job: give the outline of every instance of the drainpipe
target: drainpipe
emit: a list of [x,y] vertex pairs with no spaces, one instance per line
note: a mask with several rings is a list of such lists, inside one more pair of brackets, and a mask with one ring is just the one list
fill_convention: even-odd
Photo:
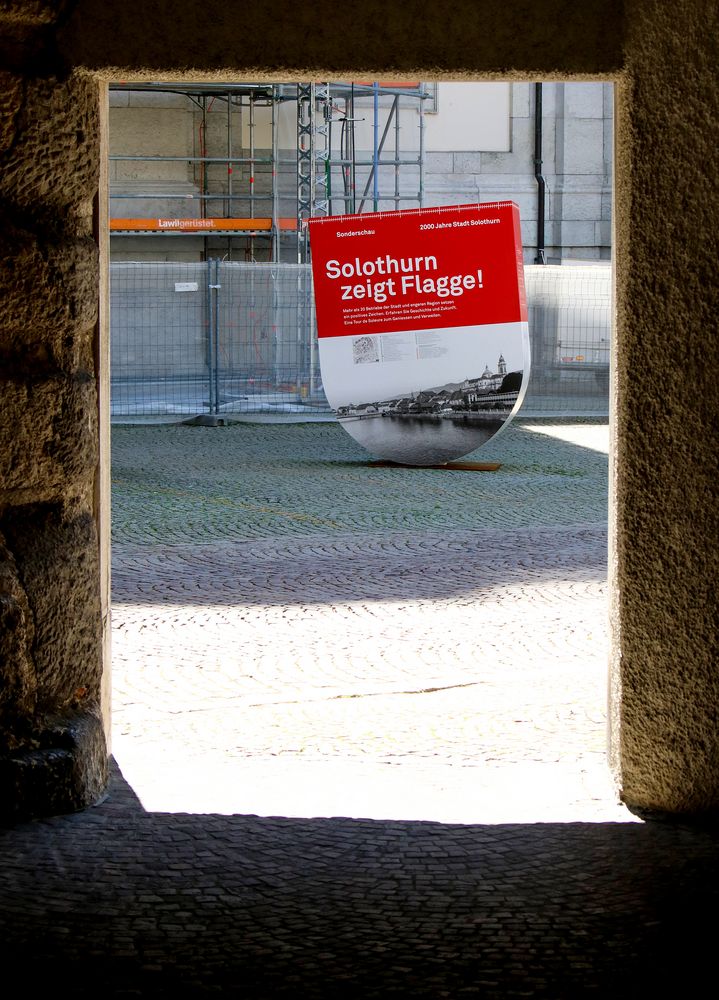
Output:
[[535,177],[538,186],[537,197],[537,246],[534,264],[546,264],[545,247],[545,198],[546,182],[541,172],[542,158],[542,83],[535,83],[535,146],[534,159]]

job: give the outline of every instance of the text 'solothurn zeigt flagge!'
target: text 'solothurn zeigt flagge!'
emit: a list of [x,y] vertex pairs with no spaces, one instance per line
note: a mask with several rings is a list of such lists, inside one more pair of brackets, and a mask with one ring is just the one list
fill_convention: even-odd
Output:
[[497,434],[520,406],[529,376],[529,342],[519,209],[510,201],[422,209],[312,218],[309,225],[321,371],[325,394],[343,427],[375,457],[409,466],[441,465],[471,453]]

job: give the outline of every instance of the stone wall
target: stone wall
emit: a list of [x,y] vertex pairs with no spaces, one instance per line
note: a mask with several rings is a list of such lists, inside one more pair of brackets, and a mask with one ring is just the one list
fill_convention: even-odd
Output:
[[90,76],[62,72],[47,47],[44,28],[52,13],[48,5],[35,4],[36,15],[4,21],[4,38],[15,34],[21,65],[11,65],[0,74],[4,115],[0,140],[0,270],[3,295],[0,307],[0,484],[0,810],[11,815],[78,808],[94,800],[104,789],[107,770],[100,701],[103,662],[96,489],[98,434],[96,348],[98,333],[98,250],[94,217],[99,175],[99,86]]
[[370,0],[354,7],[351,33],[338,23],[334,4],[277,3],[269,8],[162,0],[7,0],[0,9],[0,101],[0,198],[3,280],[1,319],[0,651],[2,655],[2,809],[7,816],[31,815],[81,807],[103,793],[106,751],[100,726],[107,570],[107,461],[102,452],[108,423],[101,388],[107,369],[107,324],[98,324],[100,219],[103,82],[110,78],[315,78],[319,76],[441,76],[447,79],[614,79],[618,88],[616,197],[617,328],[614,372],[611,541],[612,618],[611,757],[621,794],[633,807],[692,815],[719,809],[719,692],[714,614],[718,562],[716,502],[717,465],[716,200],[710,163],[717,147],[716,7],[700,0],[658,0],[514,3],[503,0],[457,0],[450,11],[409,0],[398,6]]

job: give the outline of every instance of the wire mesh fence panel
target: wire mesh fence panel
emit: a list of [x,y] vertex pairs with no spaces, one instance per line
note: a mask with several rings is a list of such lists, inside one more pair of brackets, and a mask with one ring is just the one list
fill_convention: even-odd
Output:
[[329,409],[320,381],[310,267],[306,265],[222,262],[219,271],[220,293],[218,330],[219,352],[219,381],[218,412],[282,412],[295,413],[325,411]]
[[[245,263],[211,260],[201,263],[112,263],[111,268],[111,404],[113,418],[173,418],[206,414],[313,414],[330,412],[321,384],[310,265]],[[611,265],[530,265],[525,267],[532,362],[530,378],[522,414],[606,415],[608,411],[609,352],[611,333]]]
[[162,416],[200,413],[207,410],[209,362],[208,265],[204,263],[136,263],[115,262],[110,267],[111,374],[111,410],[113,417]]
[[607,414],[608,408],[609,362],[611,335],[611,264],[584,265],[532,265],[525,267],[531,354],[531,373],[523,408],[523,414],[556,412]]

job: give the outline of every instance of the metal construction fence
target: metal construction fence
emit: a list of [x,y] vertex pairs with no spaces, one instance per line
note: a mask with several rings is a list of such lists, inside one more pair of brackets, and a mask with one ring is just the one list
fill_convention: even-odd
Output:
[[[116,262],[111,264],[111,411],[114,421],[164,420],[171,422],[198,417],[219,418],[224,415],[273,414],[301,415],[330,414],[320,377],[310,266],[306,265],[242,263],[215,260],[195,263]],[[611,269],[609,264],[525,266],[533,369],[522,411],[527,414],[565,413],[574,415],[607,413],[611,307]]]

